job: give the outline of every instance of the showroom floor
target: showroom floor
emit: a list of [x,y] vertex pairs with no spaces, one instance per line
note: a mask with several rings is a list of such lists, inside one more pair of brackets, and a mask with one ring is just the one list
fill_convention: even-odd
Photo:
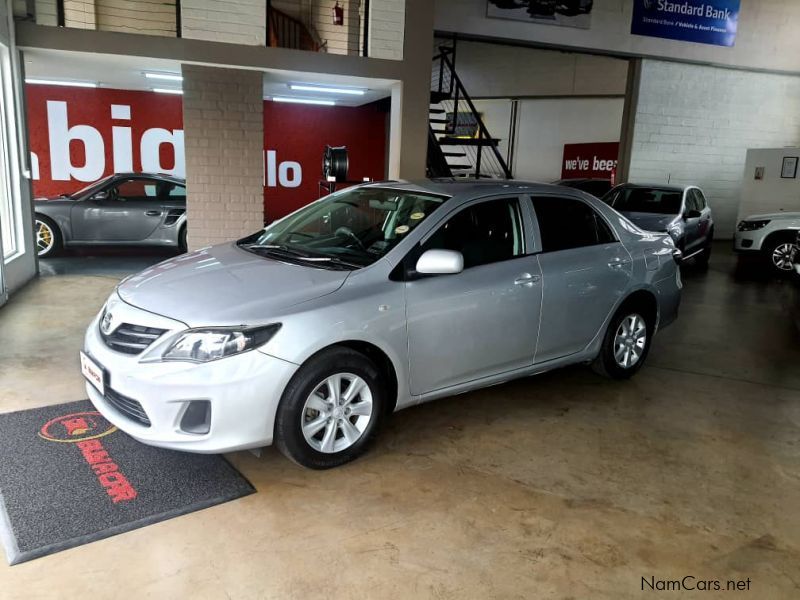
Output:
[[[797,598],[800,594],[800,516],[800,337],[792,324],[800,294],[792,284],[734,276],[734,260],[725,244],[718,245],[709,272],[686,268],[682,317],[657,339],[647,367],[629,383],[610,382],[583,368],[571,368],[399,412],[366,458],[327,473],[302,470],[270,450],[262,458],[239,452],[230,458],[259,490],[251,496],[17,566],[0,565],[3,598],[92,597],[292,598],[411,597],[458,598],[639,598],[644,578],[749,579],[752,598]],[[84,327],[116,283],[113,277],[67,276],[38,279],[0,311],[0,412],[84,398],[76,359]]]

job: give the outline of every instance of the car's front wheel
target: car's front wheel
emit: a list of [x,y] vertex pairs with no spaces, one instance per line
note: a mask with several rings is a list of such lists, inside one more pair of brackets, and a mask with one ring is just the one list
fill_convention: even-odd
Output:
[[178,242],[179,252],[186,253],[188,249],[187,230],[188,229],[187,225],[183,225],[179,233],[179,237]]
[[276,416],[274,441],[278,449],[286,456],[300,465],[315,469],[325,469],[335,467],[355,459],[365,451],[372,438],[376,435],[386,404],[386,392],[378,369],[367,357],[349,348],[338,347],[321,352],[310,359],[299,369],[284,391]]
[[62,246],[62,238],[60,230],[53,220],[45,216],[36,214],[35,219],[35,229],[37,252],[39,258],[48,258],[58,253]]
[[654,331],[652,320],[646,316],[647,312],[634,304],[618,311],[611,321],[608,328],[599,354],[592,365],[595,371],[605,376],[615,379],[627,379],[634,375],[643,365],[649,351]]
[[774,271],[784,275],[792,272],[794,267],[793,263],[796,246],[794,236],[786,236],[777,238],[770,241],[765,246],[764,251],[765,257]]

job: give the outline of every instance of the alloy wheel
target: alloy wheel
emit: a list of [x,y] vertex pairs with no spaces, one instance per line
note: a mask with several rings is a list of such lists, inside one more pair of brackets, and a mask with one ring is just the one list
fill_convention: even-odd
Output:
[[616,332],[614,340],[614,358],[618,366],[628,370],[640,361],[645,348],[647,339],[647,327],[644,318],[638,314],[630,314],[622,320]]
[[306,442],[317,451],[324,453],[336,453],[347,449],[358,441],[369,424],[373,415],[373,404],[372,393],[367,383],[360,377],[351,373],[337,373],[327,378],[316,386],[305,402],[301,416],[301,427]]
[[796,248],[794,244],[788,242],[778,245],[773,251],[771,259],[774,266],[781,271],[791,271],[793,268],[793,259]]
[[55,241],[55,236],[51,227],[46,223],[37,219],[35,222],[36,232],[36,236],[37,252],[39,256],[45,254],[51,250]]

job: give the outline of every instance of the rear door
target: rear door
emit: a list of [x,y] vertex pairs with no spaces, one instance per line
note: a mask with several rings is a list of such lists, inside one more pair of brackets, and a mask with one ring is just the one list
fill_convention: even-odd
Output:
[[604,217],[586,202],[576,198],[544,196],[532,198],[542,249],[539,258],[543,281],[541,324],[535,362],[540,363],[577,353],[585,348],[601,330],[606,319],[628,287],[632,269],[631,256],[618,240]]
[[528,253],[531,229],[530,214],[517,196],[476,201],[447,216],[412,254],[412,258],[429,249],[447,249],[461,252],[464,258],[464,269],[460,274],[420,277],[406,282],[406,305],[411,394],[418,395],[531,365],[533,360],[538,330],[542,288],[537,257]]
[[164,210],[159,194],[160,180],[136,177],[118,180],[90,198],[75,203],[71,210],[71,217],[75,240],[97,242],[134,242],[144,240],[152,234],[162,221]]

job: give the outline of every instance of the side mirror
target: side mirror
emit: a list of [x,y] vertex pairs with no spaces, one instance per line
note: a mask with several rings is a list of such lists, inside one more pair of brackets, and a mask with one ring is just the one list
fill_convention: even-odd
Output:
[[439,275],[450,274],[456,274],[463,271],[463,255],[458,251],[433,249],[425,252],[419,257],[416,266],[416,272],[423,274]]
[[695,209],[694,209],[687,211],[684,216],[685,219],[699,218],[702,216],[701,212]]
[[107,200],[109,197],[109,193],[106,191],[99,191],[92,196],[92,200],[99,201]]

